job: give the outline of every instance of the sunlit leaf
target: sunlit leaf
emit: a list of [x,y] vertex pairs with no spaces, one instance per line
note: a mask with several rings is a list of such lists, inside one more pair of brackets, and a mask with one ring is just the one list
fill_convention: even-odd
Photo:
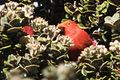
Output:
[[104,69],[107,65],[108,61],[105,62],[100,66],[100,70]]
[[85,76],[87,76],[87,73],[85,69],[85,65],[81,70],[81,73]]
[[9,45],[7,46],[1,47],[0,50],[2,50],[7,49],[11,47],[11,45]]
[[64,4],[64,8],[67,13],[71,15],[73,14],[75,10],[72,4],[68,2]]
[[107,0],[108,3],[114,6],[118,7],[118,5],[117,5],[110,0]]

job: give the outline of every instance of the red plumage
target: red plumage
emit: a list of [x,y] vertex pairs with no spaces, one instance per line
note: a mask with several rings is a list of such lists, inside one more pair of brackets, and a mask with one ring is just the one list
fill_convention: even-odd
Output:
[[90,38],[89,34],[85,31],[81,29],[80,28],[77,24],[77,23],[71,20],[68,20],[64,22],[59,24],[58,25],[59,28],[63,28],[64,30],[64,34],[69,37],[70,37],[73,42],[74,45],[69,48],[69,55],[71,60],[77,59],[77,58],[80,54],[81,51],[85,49],[83,48],[85,48],[93,44],[94,44],[92,39]]
[[23,28],[23,32],[24,32],[28,35],[32,36],[34,34],[33,29],[31,26],[24,26]]

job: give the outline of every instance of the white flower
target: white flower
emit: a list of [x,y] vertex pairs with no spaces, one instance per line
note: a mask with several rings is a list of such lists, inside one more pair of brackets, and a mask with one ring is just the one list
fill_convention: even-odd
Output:
[[30,42],[26,44],[26,46],[29,50],[30,54],[31,57],[32,55],[32,57],[37,54],[38,50],[40,47],[40,43],[33,38],[35,37],[25,36],[29,38],[28,40]]
[[39,17],[34,19],[31,21],[31,26],[37,31],[41,31],[44,27],[48,26],[48,22],[43,19],[44,18]]
[[6,15],[10,20],[12,20],[16,18],[17,16],[16,12],[12,10],[9,10]]
[[8,12],[5,6],[6,5],[0,5],[0,17],[1,17],[7,13]]
[[33,18],[34,7],[28,6],[30,5],[25,5],[23,8],[23,9],[25,16],[25,17],[32,18]]
[[103,52],[104,54],[108,52],[107,48],[104,48]]
[[[74,69],[72,64],[70,63],[68,64],[60,64],[57,69],[58,80],[72,80],[73,77],[74,79]],[[73,62],[73,64],[74,64],[74,63]]]
[[114,45],[114,43],[112,42],[110,42],[110,46]]
[[0,5],[0,12],[4,10],[5,6],[6,5]]
[[10,1],[10,2],[5,4],[9,12],[9,10],[14,10],[19,4],[16,2]]
[[116,40],[115,39],[114,44],[119,44],[119,42],[120,41]]
[[32,18],[33,18],[34,7],[33,7],[29,5],[25,5],[22,7],[17,7],[16,10],[17,13],[23,13],[25,17]]
[[95,46],[91,45],[91,46],[84,49],[84,51],[82,51],[78,59],[79,62],[81,60],[79,59],[92,58],[99,58],[105,55],[106,55],[107,51],[108,52],[107,48],[103,45],[97,45]]
[[110,42],[110,48],[109,46],[110,51],[114,52],[118,54],[120,54],[120,42],[117,40],[113,41],[115,42]]

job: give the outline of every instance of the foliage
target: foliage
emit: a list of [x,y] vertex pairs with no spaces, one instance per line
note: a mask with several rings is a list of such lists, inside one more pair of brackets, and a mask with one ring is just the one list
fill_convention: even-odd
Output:
[[[59,63],[63,62],[68,59],[66,52],[71,44],[72,42],[68,37],[60,34],[61,30],[59,29],[54,25],[49,25],[47,21],[40,17],[36,18],[33,18],[34,6],[32,5],[22,5],[11,1],[7,3],[2,5],[1,6],[3,10],[1,10],[1,19],[0,17],[1,23],[1,44],[0,51],[1,53],[4,57],[0,60],[2,60],[2,65],[4,60],[4,65],[3,70],[7,78],[8,79],[12,78],[8,76],[27,75],[24,77],[31,77],[35,79],[39,79],[41,75],[42,77],[41,71],[43,68],[49,65],[55,65]],[[34,34],[30,36],[23,32],[24,25],[25,26],[29,26],[27,25],[32,26],[32,27],[34,31]],[[44,62],[44,66],[43,64]]]
[[[107,47],[109,46],[109,42],[117,39],[118,41],[119,37],[119,33],[118,28],[119,28],[118,26],[120,21],[119,20],[119,5],[120,7],[119,2],[119,0],[103,0],[105,1],[101,0],[75,0],[72,2],[69,1],[64,4],[64,8],[66,12],[65,19],[71,19],[79,23],[77,24],[80,25],[80,28],[85,29],[86,29],[87,32],[91,34],[94,39],[97,40],[98,43],[101,44],[105,45]],[[114,23],[113,25],[109,25],[110,23]],[[110,16],[113,16],[111,19]],[[107,22],[107,26],[106,24]],[[114,31],[116,32],[113,32]]]
[[[79,70],[79,74],[81,74],[80,78],[81,77],[83,76],[83,79],[87,80],[96,79],[106,80],[107,78],[107,80],[111,79],[109,80],[119,79],[119,78],[118,74],[119,75],[118,71],[120,66],[119,65],[120,58],[119,51],[120,53],[119,49],[120,50],[118,46],[119,46],[120,42],[117,41],[117,40],[113,42],[110,42],[110,46],[108,51],[106,47],[105,49],[105,46],[101,45],[93,46],[87,47],[89,48],[84,49],[84,51],[82,51],[82,53],[79,58],[79,67],[77,67],[81,70]],[[117,52],[114,52],[115,51]]]
[[76,63],[72,62],[64,64],[59,64],[59,65],[55,67],[56,66],[49,66],[43,70],[44,78],[42,79],[46,79],[50,80],[48,79],[57,80],[75,80],[75,67],[77,66]]
[[[61,64],[55,67],[56,66],[51,66],[45,69],[44,73],[43,71],[45,78],[47,78],[49,80],[50,77],[52,77],[52,80],[59,80],[59,77],[64,78],[62,77],[66,77],[67,78],[62,80],[82,80],[80,79],[85,80],[119,80],[120,76],[119,77],[120,73],[119,71],[120,65],[120,42],[116,40],[117,41],[111,42],[110,43],[109,51],[104,45],[99,45],[93,46],[93,45],[84,49],[80,55],[77,62],[76,63],[72,62],[68,62],[68,63]],[[61,71],[62,74],[63,72],[64,76],[56,74],[56,75],[53,74],[53,75],[49,75],[53,73],[57,73],[59,72],[59,67]],[[68,74],[64,74],[65,70],[67,72],[65,73],[69,73],[69,75],[75,75],[73,76],[68,76]],[[71,67],[71,71],[67,70],[70,69],[68,68]],[[67,69],[64,67],[69,67],[67,68]],[[50,70],[48,73],[48,69]],[[54,75],[54,78],[53,79],[53,76]],[[54,79],[55,78],[56,78],[58,79]]]
[[[120,0],[40,0],[42,1],[36,0],[5,0],[4,4],[0,5],[0,62],[0,80],[57,80],[119,80],[120,78],[120,21]],[[77,22],[81,29],[85,29],[97,43],[86,48],[82,51],[76,62],[69,61],[69,57],[67,53],[70,46],[71,46],[72,42],[69,37],[63,35],[63,32],[58,27],[54,25],[49,24],[58,24],[61,20],[65,20],[67,19],[71,19]],[[31,35],[26,34],[23,30],[24,26],[31,26],[35,34]],[[65,15],[64,8],[66,12]]]
[[108,0],[107,1],[105,0],[106,1],[94,0],[82,0],[78,1],[74,0],[74,1],[73,3],[67,2],[64,4],[64,7],[65,11],[69,14],[66,14],[66,18],[71,18],[76,21],[81,25],[81,28],[84,28],[85,26],[85,30],[87,28],[89,29],[91,27],[99,26],[101,18],[102,17],[106,16],[106,14],[111,14],[107,12],[110,10],[109,9],[110,6],[113,5],[117,7],[120,5],[115,5],[112,1]]

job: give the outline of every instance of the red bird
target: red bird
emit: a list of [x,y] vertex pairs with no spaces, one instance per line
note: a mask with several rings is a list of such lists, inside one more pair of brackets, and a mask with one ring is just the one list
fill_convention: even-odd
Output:
[[58,25],[59,28],[63,28],[64,30],[64,34],[69,37],[70,37],[73,42],[74,45],[70,47],[68,53],[71,61],[72,60],[77,60],[78,56],[79,56],[81,51],[85,49],[83,48],[85,48],[93,44],[94,44],[93,40],[91,39],[88,33],[81,29],[80,28],[77,24],[77,23],[71,20],[68,20],[64,22],[59,24]]
[[33,29],[31,26],[25,26],[21,29],[24,29],[22,31],[31,36],[34,34]]

